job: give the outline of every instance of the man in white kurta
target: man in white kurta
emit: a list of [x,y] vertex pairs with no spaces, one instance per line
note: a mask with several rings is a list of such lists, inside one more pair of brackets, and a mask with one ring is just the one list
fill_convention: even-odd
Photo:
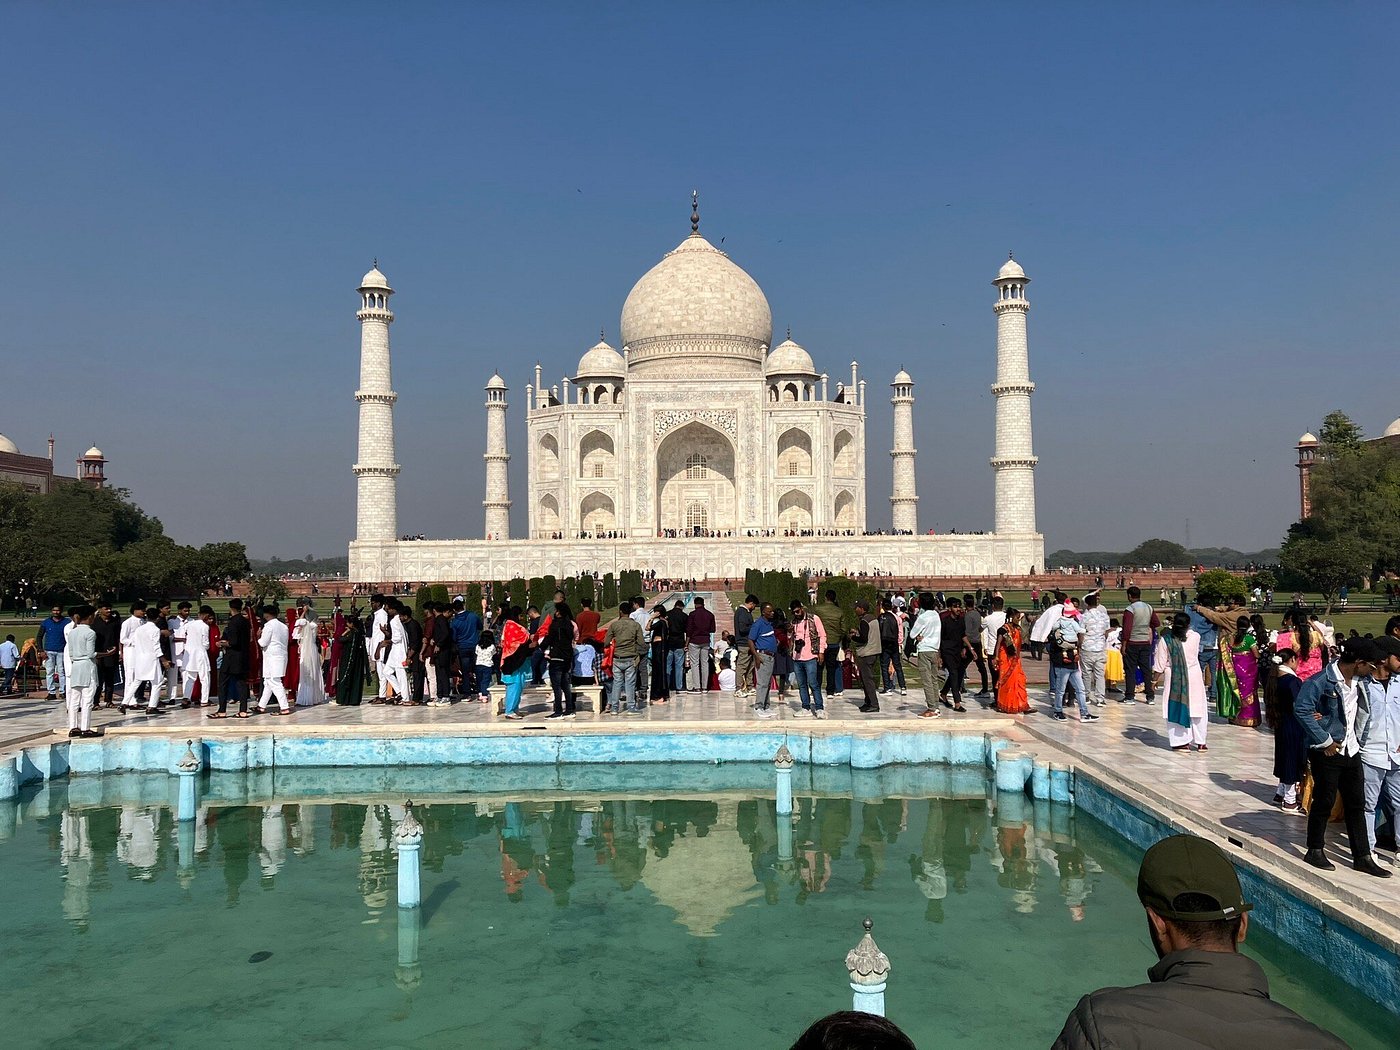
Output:
[[97,688],[96,655],[96,634],[88,624],[92,612],[87,606],[74,610],[72,628],[68,633],[65,655],[69,661],[67,699],[70,737],[85,736],[91,734],[90,719]]
[[186,626],[192,617],[190,602],[181,602],[178,608],[178,615],[169,617],[167,625],[170,633],[171,665],[169,676],[169,699],[184,701],[187,689],[185,667]]
[[212,684],[212,671],[209,658],[210,638],[210,624],[214,619],[212,608],[202,605],[199,617],[187,619],[182,626],[183,642],[183,673],[186,695],[192,697],[195,681],[200,684],[201,704],[206,707],[214,703]]
[[390,613],[385,605],[383,596],[375,595],[371,597],[372,614],[370,624],[370,632],[367,644],[369,655],[374,664],[378,686],[377,698],[382,701],[386,696],[390,674],[387,658],[380,650],[381,643],[385,640],[385,627],[391,619]]
[[129,616],[121,622],[119,633],[119,653],[123,677],[124,695],[121,707],[135,706],[135,692],[138,684],[134,676],[132,664],[135,654],[135,632],[145,618],[145,603],[135,603],[131,608]]
[[147,713],[159,712],[158,704],[162,654],[160,642],[160,627],[156,622],[145,616],[142,609],[142,617],[133,635],[133,644],[127,648],[131,653],[131,680],[127,686],[123,707],[132,710],[137,709],[136,697],[143,683],[149,685]]
[[390,644],[385,664],[385,672],[392,683],[397,694],[397,699],[401,703],[412,699],[409,689],[408,679],[405,663],[408,659],[408,642],[407,633],[399,616],[391,615],[388,620]]
[[287,671],[289,648],[289,632],[286,624],[277,617],[276,610],[269,606],[263,606],[262,613],[264,624],[258,642],[262,652],[263,689],[258,706],[259,712],[266,713],[270,699],[276,698],[282,713],[289,713],[290,707],[283,678]]

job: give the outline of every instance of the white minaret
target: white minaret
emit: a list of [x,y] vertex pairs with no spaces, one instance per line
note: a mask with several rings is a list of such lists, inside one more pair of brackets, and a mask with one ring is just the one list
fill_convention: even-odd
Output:
[[1033,453],[1030,399],[1035,385],[1029,378],[1026,318],[1029,307],[1024,291],[1029,280],[1021,266],[1009,257],[994,282],[999,294],[993,309],[997,317],[997,378],[991,389],[996,401],[995,452],[991,462],[995,475],[995,532],[999,534],[1035,534],[1034,470],[1037,460]]
[[914,398],[912,377],[901,368],[892,381],[893,430],[892,467],[893,471],[891,504],[892,508],[892,524],[895,531],[913,533],[917,531],[917,503],[915,471],[915,454],[913,431],[913,414]]
[[507,385],[497,372],[486,384],[487,443],[484,458],[486,465],[485,490],[485,536],[493,540],[509,539],[509,512],[511,504],[508,489],[508,464],[510,457],[507,450],[506,417],[507,404],[506,399]]
[[375,266],[364,277],[358,290],[362,297],[362,305],[357,314],[362,326],[360,380],[355,396],[359,409],[358,457],[353,469],[357,482],[357,517],[356,540],[361,541],[393,541],[397,539],[396,477],[401,467],[395,462],[393,407],[397,397],[391,383],[389,326],[395,318],[387,303],[393,292],[375,260]]

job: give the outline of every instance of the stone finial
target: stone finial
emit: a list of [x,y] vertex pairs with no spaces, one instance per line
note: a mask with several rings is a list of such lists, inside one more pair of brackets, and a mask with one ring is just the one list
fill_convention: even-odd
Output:
[[193,741],[187,739],[187,750],[177,763],[177,769],[183,773],[195,773],[199,771],[202,764],[200,759],[194,752],[192,746]]
[[792,769],[795,763],[793,756],[787,746],[786,741],[779,746],[774,758],[774,765],[779,770],[788,770]]
[[416,844],[422,841],[423,831],[422,826],[414,814],[414,805],[410,799],[405,802],[405,816],[395,830],[395,841],[399,844]]
[[890,971],[889,958],[878,948],[871,935],[873,924],[872,919],[866,918],[863,922],[865,933],[858,945],[846,955],[846,966],[853,984],[875,985],[884,983]]
[[692,233],[697,235],[699,224],[698,199],[698,190],[694,190],[692,194],[692,214],[691,219]]

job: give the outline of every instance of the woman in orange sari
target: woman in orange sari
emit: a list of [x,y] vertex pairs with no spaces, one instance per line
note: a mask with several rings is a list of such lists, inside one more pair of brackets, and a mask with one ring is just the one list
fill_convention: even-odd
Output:
[[1022,614],[1018,609],[1008,609],[1006,622],[997,632],[995,661],[998,674],[996,709],[1001,712],[1011,714],[1026,713],[1032,710],[1028,699],[1026,677],[1021,663],[1022,629]]

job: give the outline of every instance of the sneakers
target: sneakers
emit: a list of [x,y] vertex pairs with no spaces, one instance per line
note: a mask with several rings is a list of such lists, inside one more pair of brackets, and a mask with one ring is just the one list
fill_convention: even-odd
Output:
[[920,718],[935,718],[941,716],[941,712],[934,708],[928,708],[918,714]]
[[1067,720],[1067,717],[1063,711],[1051,711],[1051,717],[1057,720]]
[[812,713],[815,719],[827,719],[827,714],[824,709],[814,709]]
[[773,718],[776,712],[770,707],[765,707],[758,709],[757,716],[760,718]]
[[1100,716],[1091,713],[1087,713],[1080,716],[1081,723],[1087,722],[1098,721]]
[[575,712],[569,712],[562,715],[563,719],[568,720],[575,720],[577,716]]
[[908,691],[904,688],[900,688],[898,691],[900,696],[906,696]]
[[511,712],[504,715],[505,719],[516,721],[525,719],[523,715],[517,711],[515,712]]
[[553,712],[546,716],[546,720],[552,720],[561,719],[565,717],[562,712]]

